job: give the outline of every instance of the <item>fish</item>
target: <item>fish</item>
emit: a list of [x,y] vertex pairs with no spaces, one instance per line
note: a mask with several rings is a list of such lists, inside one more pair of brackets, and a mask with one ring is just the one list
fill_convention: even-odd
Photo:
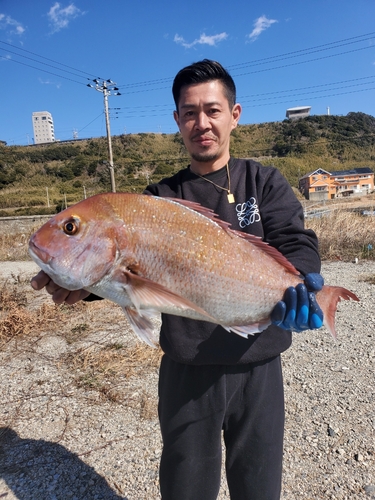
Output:
[[[196,203],[184,200],[131,193],[101,193],[88,198],[55,215],[35,232],[29,240],[29,254],[42,270],[58,285],[69,290],[84,289],[95,295],[112,301],[121,306],[133,329],[139,338],[151,346],[157,346],[158,335],[153,322],[154,316],[162,313],[211,322],[244,337],[263,331],[271,324],[270,314],[276,303],[282,299],[286,288],[303,282],[303,278],[294,266],[276,249],[258,237],[233,230],[229,224],[219,219],[213,211]],[[325,285],[315,295],[324,315],[324,324],[332,335],[336,339],[335,315],[338,302],[342,299],[358,301],[358,296],[343,287]]]

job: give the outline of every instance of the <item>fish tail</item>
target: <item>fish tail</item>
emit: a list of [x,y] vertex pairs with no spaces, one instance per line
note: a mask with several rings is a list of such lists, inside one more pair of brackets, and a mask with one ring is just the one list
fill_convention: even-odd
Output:
[[322,290],[317,293],[317,301],[323,312],[324,316],[324,324],[329,331],[335,340],[337,337],[336,329],[335,326],[335,317],[337,306],[341,299],[359,301],[359,298],[355,294],[348,290],[342,287],[330,286],[324,286]]

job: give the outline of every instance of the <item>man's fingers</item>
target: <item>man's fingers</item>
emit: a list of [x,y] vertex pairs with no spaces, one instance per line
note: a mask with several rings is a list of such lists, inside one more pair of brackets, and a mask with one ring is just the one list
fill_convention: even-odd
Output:
[[40,271],[37,275],[33,277],[31,281],[31,285],[34,290],[40,290],[45,287],[46,291],[52,296],[52,300],[57,304],[61,304],[66,303],[72,305],[81,300],[87,297],[90,293],[83,289],[79,290],[71,291],[61,287],[54,282],[44,271]]
[[87,297],[91,293],[85,290],[81,289],[82,290],[78,290],[72,291],[70,292],[65,299],[65,303],[72,305],[81,300]]
[[309,325],[309,298],[306,286],[300,283],[296,286],[297,296],[297,305],[296,328],[300,330],[308,329]]
[[286,313],[285,318],[283,323],[286,329],[294,330],[295,325],[296,314],[297,306],[297,290],[293,287],[288,287],[284,294],[284,301],[286,305]]
[[34,290],[40,290],[46,286],[50,281],[50,277],[43,271],[41,270],[38,274],[31,279],[31,285]]
[[272,323],[278,326],[284,321],[286,310],[286,305],[284,301],[279,301],[275,306],[272,311],[270,316],[271,318]]
[[321,309],[316,300],[316,297],[314,293],[310,292],[309,294],[310,306],[310,319],[309,324],[311,329],[313,329],[320,328],[323,324],[324,317]]
[[[46,288],[45,286],[47,292],[51,295],[52,295],[56,294],[54,293],[60,290],[65,290],[65,289],[56,284],[54,281],[50,280],[48,284],[47,282]],[[68,293],[68,290],[67,291]]]
[[308,291],[312,292],[316,292],[322,289],[322,288],[324,284],[324,278],[318,273],[310,273],[305,276],[305,280],[304,281]]
[[60,287],[54,291],[52,295],[52,300],[57,304],[61,304],[65,303],[69,305],[72,305],[81,300],[87,297],[90,293],[83,289],[71,291]]

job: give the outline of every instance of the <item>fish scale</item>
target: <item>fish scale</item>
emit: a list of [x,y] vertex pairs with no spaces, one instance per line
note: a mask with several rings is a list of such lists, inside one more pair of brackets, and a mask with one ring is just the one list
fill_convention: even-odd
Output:
[[[221,221],[209,210],[191,202],[129,193],[105,193],[91,197],[59,213],[38,230],[30,239],[29,246],[30,255],[45,272],[59,285],[70,290],[83,288],[101,297],[114,301],[122,307],[135,331],[142,339],[152,345],[157,337],[149,317],[152,312],[171,314],[213,322],[244,336],[262,331],[270,325],[270,313],[277,302],[282,299],[285,289],[303,282],[298,272],[279,252],[256,237],[230,230],[227,223]],[[336,336],[334,320],[337,303],[341,298],[359,300],[352,292],[343,288],[325,286],[317,295],[317,300],[323,311],[326,325],[332,334]]]

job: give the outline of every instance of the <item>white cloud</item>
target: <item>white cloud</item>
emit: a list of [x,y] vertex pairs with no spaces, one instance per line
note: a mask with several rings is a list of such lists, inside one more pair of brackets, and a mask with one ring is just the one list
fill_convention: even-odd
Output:
[[38,79],[41,84],[46,85],[52,85],[59,89],[61,87],[61,83],[54,82],[49,80],[43,80],[40,78]]
[[10,34],[22,35],[24,33],[25,29],[22,25],[22,24],[17,21],[13,19],[9,16],[4,14],[0,14],[0,30],[5,30]]
[[269,19],[264,15],[255,20],[254,24],[254,28],[252,32],[248,35],[251,41],[255,41],[263,31],[267,29],[273,24],[278,22],[279,21],[273,19]]
[[52,33],[55,33],[59,31],[64,28],[67,28],[70,22],[74,19],[86,13],[82,11],[72,3],[66,7],[61,7],[60,3],[56,2],[50,9],[48,13],[48,17],[52,28]]
[[174,42],[180,44],[186,48],[190,48],[198,44],[214,46],[218,43],[224,40],[229,36],[224,32],[216,35],[208,36],[204,33],[197,39],[190,43],[186,42],[180,35],[176,34],[174,38]]

